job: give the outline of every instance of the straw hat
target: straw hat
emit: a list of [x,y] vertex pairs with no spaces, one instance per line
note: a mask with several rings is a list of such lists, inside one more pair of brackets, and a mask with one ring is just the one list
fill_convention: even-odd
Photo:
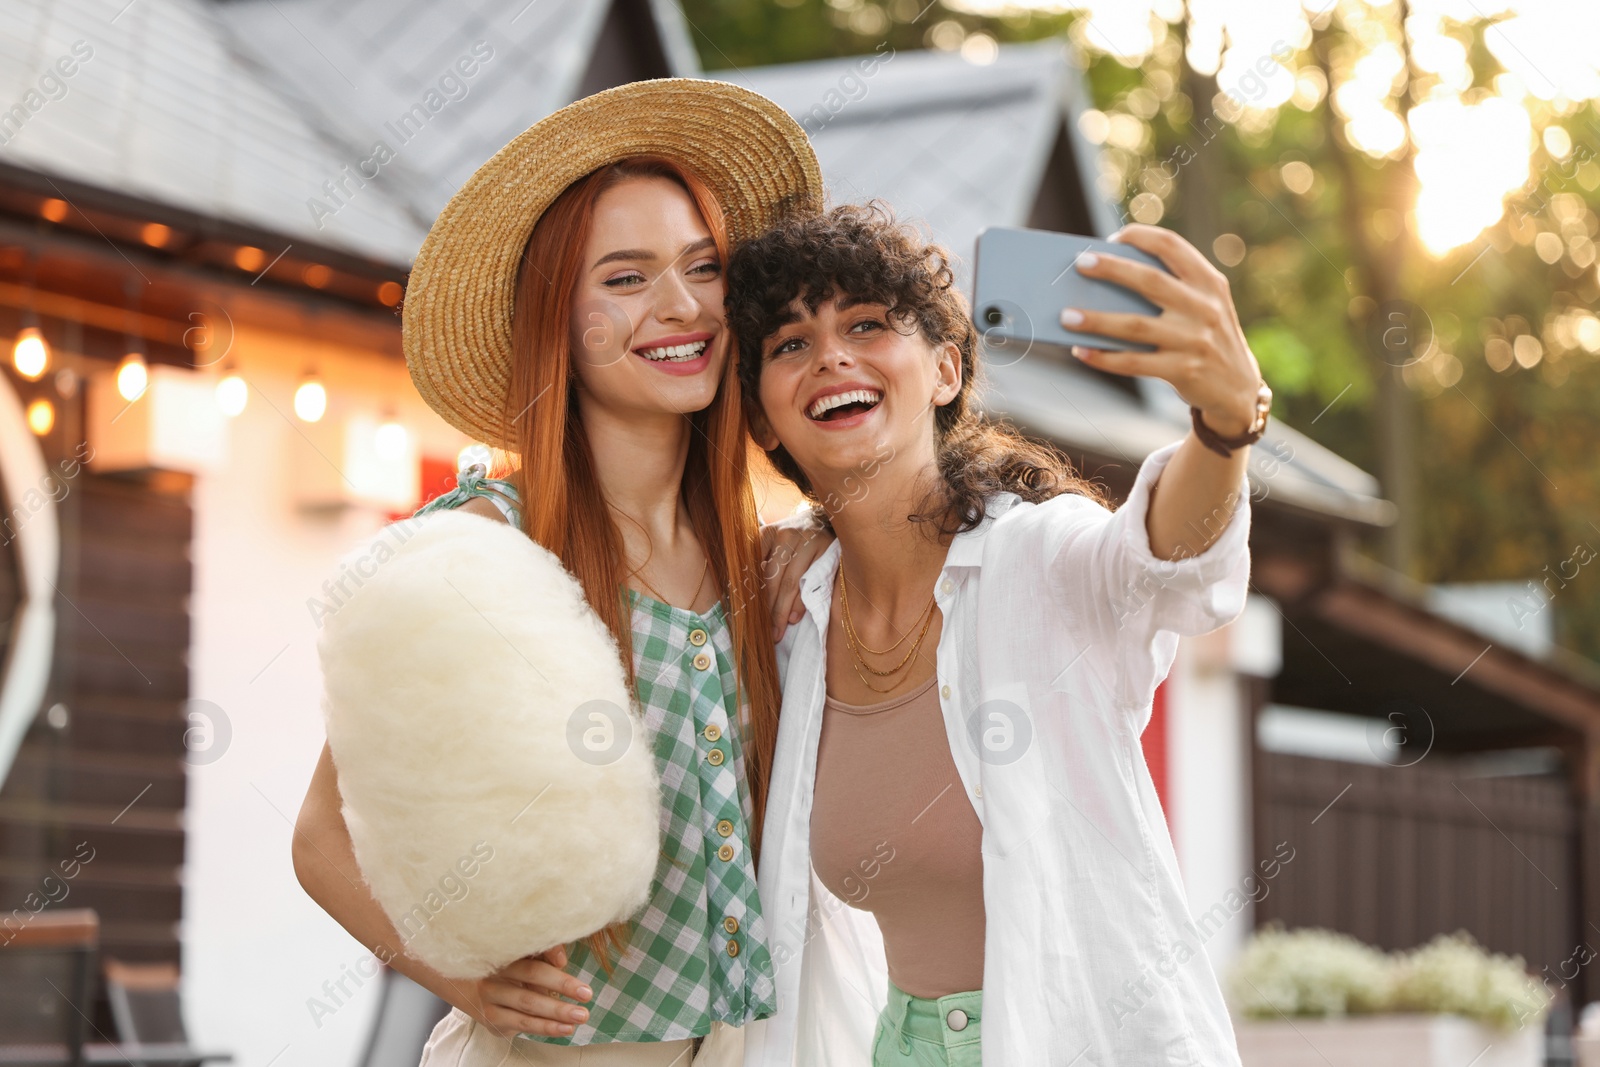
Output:
[[464,183],[437,218],[413,265],[403,307],[403,346],[412,380],[424,400],[451,425],[492,446],[513,449],[516,445],[501,432],[511,367],[514,288],[522,254],[538,218],[570,184],[604,165],[638,154],[656,154],[684,164],[710,185],[724,210],[730,241],[755,236],[789,214],[821,209],[824,189],[814,153],[801,127],[775,103],[743,87],[709,80],[670,78],[630,83],[589,96],[546,117],[512,140]]

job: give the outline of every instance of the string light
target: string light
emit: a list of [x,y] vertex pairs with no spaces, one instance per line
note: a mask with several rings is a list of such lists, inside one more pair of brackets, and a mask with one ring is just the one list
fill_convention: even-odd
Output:
[[116,382],[119,394],[127,401],[131,403],[139,399],[146,390],[148,383],[148,369],[142,354],[135,351],[128,353],[119,363],[116,373]]
[[325,388],[313,375],[308,374],[297,388],[293,398],[293,405],[296,415],[303,421],[314,423],[320,420],[326,412],[327,396]]
[[19,375],[30,381],[36,380],[42,376],[49,364],[50,353],[41,331],[36,327],[30,326],[21,330],[16,337],[12,355],[14,367]]
[[54,407],[50,400],[42,398],[31,401],[26,410],[26,421],[31,431],[36,435],[41,437],[47,435],[54,426],[55,416]]
[[216,400],[220,409],[229,417],[236,417],[242,413],[248,403],[249,391],[246,381],[235,371],[229,368],[217,383],[215,391]]

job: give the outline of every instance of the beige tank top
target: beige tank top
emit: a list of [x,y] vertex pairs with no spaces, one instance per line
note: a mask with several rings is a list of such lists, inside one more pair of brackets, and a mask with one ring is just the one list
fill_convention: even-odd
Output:
[[915,690],[872,705],[854,706],[827,697],[821,731],[810,834],[813,866],[822,883],[845,902],[875,915],[884,939],[890,981],[912,996],[934,998],[982,988],[985,919],[982,882],[981,825],[962,786],[949,747],[934,676]]

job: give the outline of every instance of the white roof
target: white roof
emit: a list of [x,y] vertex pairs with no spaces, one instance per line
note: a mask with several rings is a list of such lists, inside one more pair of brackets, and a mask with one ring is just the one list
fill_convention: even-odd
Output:
[[[0,7],[0,100],[18,102],[54,73],[66,93],[43,102],[0,149],[0,161],[42,173],[310,240],[332,243],[314,224],[305,202],[312,189],[337,171],[342,155],[293,104],[232,58],[211,4],[195,0],[118,0],[9,0]],[[370,189],[340,212],[340,244],[355,252],[404,263],[422,234],[382,189]],[[71,77],[60,77],[56,64],[63,57],[77,61]]]
[[[0,130],[0,162],[400,265],[410,263],[435,215],[461,181],[522,129],[579,96],[610,5],[587,0],[356,0],[8,0],[0,6],[0,102],[39,101],[42,106]],[[648,0],[669,72],[691,76],[699,70],[675,0]],[[27,96],[79,40],[91,51],[51,98]],[[395,156],[360,187],[353,177],[381,139]],[[420,104],[424,116],[396,133],[401,117]],[[465,56],[474,73],[463,77],[455,64]],[[323,183],[345,187],[334,196]]]
[[[592,61],[610,4],[586,0],[344,0],[231,0],[215,8],[241,58],[333,140],[359,151],[350,163],[369,157],[378,140],[396,153],[393,162],[382,166],[378,183],[395,190],[425,231],[459,185],[514,136],[542,118],[583,95],[581,82]],[[679,13],[670,0],[651,8],[670,73],[687,76],[699,71]]]
[[979,66],[951,52],[924,51],[877,54],[707,74],[750,87],[779,103],[806,128],[814,144],[832,203],[884,198],[902,215],[927,221],[936,237],[961,259],[962,279],[978,232],[987,225],[1025,225],[1038,192],[1052,147],[1060,134],[1078,140],[1074,124],[1063,121],[1081,107],[1082,83],[1059,40],[1000,47],[995,62]]

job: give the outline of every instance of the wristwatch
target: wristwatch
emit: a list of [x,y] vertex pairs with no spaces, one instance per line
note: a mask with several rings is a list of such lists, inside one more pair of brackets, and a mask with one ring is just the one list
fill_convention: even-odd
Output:
[[1201,411],[1198,407],[1191,406],[1192,423],[1197,438],[1209,449],[1226,458],[1231,458],[1234,451],[1259,441],[1263,436],[1271,406],[1272,394],[1269,386],[1262,379],[1257,393],[1254,419],[1247,430],[1241,435],[1230,438],[1221,437],[1204,422]]

